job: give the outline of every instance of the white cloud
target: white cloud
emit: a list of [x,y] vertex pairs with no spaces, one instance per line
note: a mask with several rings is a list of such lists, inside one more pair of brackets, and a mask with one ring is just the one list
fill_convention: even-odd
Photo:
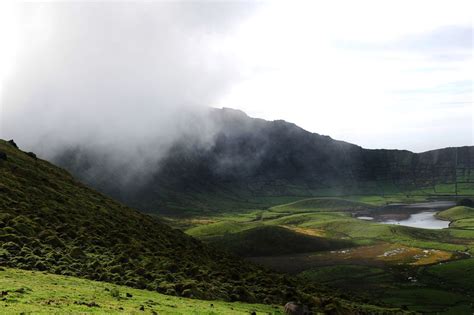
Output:
[[[132,128],[140,138],[142,133],[168,129],[171,119],[161,119],[163,127],[155,123],[156,115],[174,117],[183,104],[221,106],[239,108],[256,117],[291,121],[309,130],[372,148],[389,147],[419,151],[446,146],[473,144],[473,79],[472,38],[469,49],[469,29],[472,37],[474,5],[473,1],[439,1],[435,0],[401,1],[259,1],[256,12],[254,2],[231,2],[225,1],[132,3],[110,2],[96,3],[24,4],[20,10],[9,2],[0,1],[0,124],[0,133],[5,137],[25,137],[24,142],[34,143],[26,138],[24,125],[39,137],[53,134],[67,138],[81,129],[80,136],[89,140],[99,129],[109,140],[117,129]],[[104,129],[105,118],[113,123]]]
[[[470,1],[445,2],[441,1],[337,1],[325,2],[307,1],[285,2],[269,3],[241,27],[239,35],[221,44],[239,58],[246,80],[237,84],[216,106],[238,107],[254,116],[270,119],[283,119],[294,122],[311,131],[317,132],[372,148],[391,147],[421,151],[445,146],[473,144],[472,130],[472,84],[473,80],[472,39],[471,44],[465,30],[472,31],[472,14],[474,6]],[[452,105],[460,102],[468,105],[453,110]],[[447,117],[442,129],[438,117],[443,115]],[[437,130],[441,128],[447,137],[440,137]]]

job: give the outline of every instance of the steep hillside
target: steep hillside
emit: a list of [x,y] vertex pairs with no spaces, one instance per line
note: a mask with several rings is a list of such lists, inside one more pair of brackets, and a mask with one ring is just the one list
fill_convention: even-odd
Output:
[[69,275],[158,291],[167,294],[207,299],[241,300],[250,302],[283,303],[288,299],[301,297],[293,281],[281,275],[271,273],[237,258],[212,249],[179,231],[173,229],[153,218],[118,203],[103,195],[92,190],[81,184],[65,171],[20,150],[0,139],[0,265],[18,268],[44,271],[64,275]]
[[196,139],[189,138],[176,142],[158,163],[148,166],[147,173],[152,175],[138,186],[135,182],[122,185],[115,175],[105,176],[107,161],[102,159],[108,149],[94,150],[85,146],[64,149],[55,160],[80,178],[102,191],[128,204],[148,212],[180,214],[191,210],[208,211],[267,207],[275,204],[272,198],[279,196],[309,197],[314,196],[333,196],[353,194],[426,194],[474,194],[474,147],[449,148],[417,154],[408,151],[390,150],[368,150],[355,145],[306,131],[293,124],[283,121],[268,121],[250,118],[242,112],[229,109],[213,109],[210,113],[210,121],[200,121],[204,131],[207,123],[215,126],[217,131],[209,144],[201,145],[199,141],[199,127],[195,134]]

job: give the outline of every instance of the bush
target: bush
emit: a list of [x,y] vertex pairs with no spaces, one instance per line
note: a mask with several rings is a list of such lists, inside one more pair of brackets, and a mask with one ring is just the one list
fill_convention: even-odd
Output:
[[70,251],[69,255],[73,258],[75,259],[79,259],[85,257],[85,255],[81,248],[77,247],[73,247]]

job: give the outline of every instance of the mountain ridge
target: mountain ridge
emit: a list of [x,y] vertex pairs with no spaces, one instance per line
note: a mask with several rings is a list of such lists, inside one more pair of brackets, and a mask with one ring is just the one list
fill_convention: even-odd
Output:
[[[90,150],[85,146],[72,149],[65,148],[53,161],[69,170],[76,176],[90,185],[111,196],[143,211],[165,214],[182,214],[190,211],[211,211],[232,207],[226,200],[232,200],[242,208],[267,207],[272,203],[257,201],[268,197],[297,196],[301,197],[370,194],[416,194],[437,195],[441,187],[452,185],[452,194],[474,193],[474,147],[469,146],[439,149],[416,154],[407,150],[365,149],[360,146],[307,131],[297,125],[280,120],[272,121],[249,117],[241,111],[213,108],[210,112],[212,124],[219,127],[211,142],[204,145],[199,144],[199,126],[207,121],[198,121],[195,138],[182,138],[175,142],[164,157],[147,168],[148,179],[140,185],[117,186],[117,174],[107,171],[95,157],[101,153]],[[96,176],[86,178],[91,169]]]

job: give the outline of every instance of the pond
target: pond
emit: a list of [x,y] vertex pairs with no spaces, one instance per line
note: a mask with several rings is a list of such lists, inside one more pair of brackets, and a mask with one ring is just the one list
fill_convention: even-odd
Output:
[[425,211],[419,213],[411,214],[408,219],[400,220],[392,220],[380,221],[380,223],[387,224],[394,224],[407,226],[420,228],[431,229],[441,229],[449,227],[450,222],[445,220],[441,220],[435,217],[436,211]]
[[356,215],[358,219],[374,221],[384,224],[391,224],[430,229],[441,229],[449,227],[449,221],[439,219],[434,215],[438,212],[451,207],[455,205],[455,203],[450,201],[434,201],[429,202],[410,204],[394,204]]

